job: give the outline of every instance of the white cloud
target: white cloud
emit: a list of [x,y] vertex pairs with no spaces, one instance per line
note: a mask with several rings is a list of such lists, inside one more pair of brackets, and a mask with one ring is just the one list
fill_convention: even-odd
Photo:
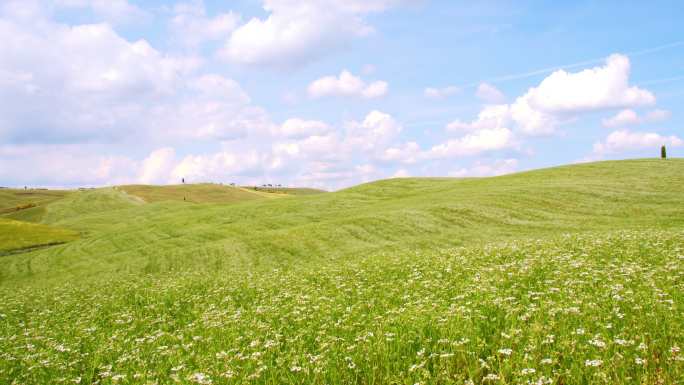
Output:
[[421,147],[415,142],[408,142],[400,145],[386,148],[380,155],[378,158],[383,161],[396,163],[413,164],[420,160],[421,154]]
[[643,117],[640,117],[634,110],[628,109],[620,110],[616,115],[602,120],[602,125],[608,128],[612,128],[630,125],[636,125],[645,123],[658,122],[668,119],[671,115],[669,111],[657,109],[649,112]]
[[502,92],[492,85],[487,83],[481,83],[478,87],[476,92],[476,96],[480,99],[488,103],[493,104],[499,104],[505,102],[506,97]]
[[390,177],[393,178],[406,178],[411,176],[411,174],[408,170],[404,169],[399,169]]
[[377,81],[367,84],[360,78],[354,75],[347,70],[343,70],[339,76],[326,76],[313,81],[308,87],[308,93],[311,98],[319,98],[329,96],[354,96],[368,99],[381,97],[386,95],[388,90],[388,84],[383,81]]
[[178,180],[184,177],[187,181],[194,182],[227,182],[237,176],[249,174],[252,171],[263,168],[268,163],[265,156],[253,150],[248,150],[243,152],[237,153],[226,151],[211,154],[193,155],[185,156],[173,169],[171,173],[172,178]]
[[252,105],[249,97],[235,80],[215,74],[195,75],[202,61],[193,56],[170,56],[156,50],[145,39],[131,42],[121,37],[107,24],[69,26],[38,18],[35,24],[27,24],[13,15],[26,13],[12,11],[0,19],[0,50],[7,55],[0,55],[0,98],[5,102],[0,105],[0,140],[10,143],[40,142],[45,143],[60,142],[64,143],[125,141],[135,137],[137,141],[157,141],[156,146],[177,143],[187,138],[224,140],[244,136],[247,131],[268,131],[272,123],[263,109]]
[[510,129],[503,127],[498,128],[482,129],[459,138],[454,139],[450,139],[443,143],[433,146],[425,155],[428,159],[443,158],[460,157],[477,155],[484,152],[510,148],[515,146],[514,135]]
[[556,71],[543,80],[539,86],[530,89],[522,98],[527,103],[535,109],[551,113],[570,113],[606,109],[650,105],[655,103],[655,97],[651,92],[629,85],[630,63],[628,56],[614,54],[607,58],[605,66],[588,69],[575,73],[569,73],[563,70]]
[[461,91],[458,87],[454,86],[446,86],[448,87],[439,88],[429,87],[424,89],[424,96],[428,98],[437,99],[444,99],[456,94]]
[[590,111],[651,105],[655,103],[655,96],[649,91],[629,85],[630,62],[628,57],[619,54],[615,54],[608,57],[604,66],[585,70],[575,73],[569,73],[563,70],[555,71],[541,82],[537,87],[530,88],[526,94],[518,98],[511,106],[512,117],[524,133],[532,135],[540,135],[552,133],[563,118]]
[[220,75],[214,74],[206,74],[190,80],[188,83],[189,88],[199,92],[203,97],[207,97],[215,99],[219,99],[234,104],[241,105],[250,103],[250,98],[237,82],[232,79],[226,78]]
[[240,15],[233,12],[221,13],[210,18],[207,14],[206,9],[202,0],[197,0],[190,3],[180,3],[175,5],[173,10],[174,14],[170,22],[171,29],[176,40],[185,46],[196,47],[207,41],[214,41],[228,38],[232,32],[236,29],[240,21]]
[[175,161],[175,149],[167,147],[155,150],[148,157],[143,160],[138,180],[139,183],[147,184],[151,184],[155,183],[160,184],[168,183],[168,175],[172,168]]
[[633,125],[642,122],[638,115],[634,110],[629,109],[625,109],[620,111],[615,115],[611,117],[602,120],[602,125],[609,128],[627,125]]
[[498,160],[492,163],[489,163],[478,161],[472,166],[468,168],[461,168],[449,173],[450,176],[457,177],[482,177],[503,175],[515,172],[518,170],[518,159],[505,159],[503,160]]
[[107,24],[69,26],[53,23],[39,17],[34,23],[29,24],[6,15],[0,22],[0,77],[7,86],[0,88],[0,114],[4,122],[4,132],[0,132],[0,139],[9,142],[81,141],[87,139],[124,137],[139,129],[150,105],[173,95],[182,84],[182,78],[194,70],[198,63],[191,58],[173,57],[161,53],[153,48],[144,40],[130,42],[122,38]]
[[675,147],[679,147],[684,145],[684,141],[680,138],[676,136],[663,136],[659,134],[651,132],[634,132],[626,130],[619,130],[611,133],[602,141],[595,143],[593,147],[594,154],[599,156],[604,155],[636,150],[652,149],[653,154],[659,154],[660,146],[665,145]]
[[349,122],[345,124],[347,130],[345,143],[354,149],[371,150],[380,148],[387,144],[397,136],[402,130],[402,126],[390,115],[373,109],[360,123],[355,121]]
[[348,1],[326,0],[263,0],[263,8],[269,14],[265,19],[253,18],[235,30],[220,53],[223,58],[238,63],[252,65],[264,65],[282,67],[301,65],[313,60],[328,52],[341,48],[356,38],[366,36],[375,30],[365,22],[365,16],[370,13],[380,12],[405,1],[381,0],[354,0]]
[[76,186],[99,186],[109,184],[120,184],[131,183],[135,181],[139,164],[128,157],[117,155],[102,155],[107,152],[100,146],[92,146],[86,147],[73,144],[30,144],[26,145],[0,145],[0,180],[13,186],[71,187]]
[[290,138],[300,138],[326,134],[334,129],[326,123],[321,121],[307,120],[296,118],[292,118],[285,121],[282,125],[273,127],[272,132],[275,135]]
[[448,124],[446,128],[447,132],[470,132],[485,129],[497,128],[507,126],[510,121],[509,105],[492,105],[486,106],[480,111],[476,120],[469,123],[458,120],[455,120]]
[[[493,111],[489,105],[484,107],[477,120],[471,123],[464,123],[459,120],[452,122],[448,127],[449,131],[472,130],[487,126],[509,126],[526,135],[546,135],[554,133],[559,125],[566,121],[571,121],[584,112],[651,105],[655,103],[655,96],[649,91],[629,85],[630,62],[626,56],[617,54],[608,57],[604,66],[592,68],[575,73],[569,73],[563,70],[556,71],[544,79],[538,86],[530,88],[525,94],[519,97],[511,105],[495,105]],[[478,96],[489,101],[500,100],[497,90],[483,82],[478,89]],[[665,116],[663,112],[657,116]],[[615,123],[606,121],[609,125]],[[629,118],[626,115],[620,118]]]

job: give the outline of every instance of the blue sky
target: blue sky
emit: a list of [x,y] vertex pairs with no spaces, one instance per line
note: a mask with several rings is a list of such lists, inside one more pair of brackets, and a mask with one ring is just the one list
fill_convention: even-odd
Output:
[[414,0],[251,0],[229,1],[55,0],[7,0],[0,8],[0,186],[94,186],[129,183],[178,183],[181,177],[193,182],[275,183],[336,189],[372,180],[397,176],[487,176],[574,162],[656,156],[664,143],[672,156],[680,156],[684,149],[684,122],[678,107],[684,98],[684,8],[678,2],[510,1],[469,2]]

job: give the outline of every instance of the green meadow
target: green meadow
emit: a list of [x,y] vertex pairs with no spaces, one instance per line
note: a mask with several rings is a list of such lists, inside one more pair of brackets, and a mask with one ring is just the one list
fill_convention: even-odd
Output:
[[489,178],[401,178],[374,182],[334,192],[300,189],[237,187],[217,185],[129,186],[69,191],[1,189],[0,199],[0,383],[19,384],[673,384],[684,383],[684,247],[684,159],[647,159],[578,164]]

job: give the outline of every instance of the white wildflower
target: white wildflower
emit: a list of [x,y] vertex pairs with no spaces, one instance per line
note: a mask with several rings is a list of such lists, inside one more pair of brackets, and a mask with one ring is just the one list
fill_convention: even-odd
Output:
[[508,348],[503,348],[498,350],[498,353],[506,356],[510,356],[512,353],[513,352],[512,349]]
[[203,385],[207,385],[212,383],[212,380],[206,374],[199,372],[189,375],[188,380],[192,382]]
[[604,361],[597,359],[594,360],[585,360],[585,366],[590,367],[598,367],[602,365]]

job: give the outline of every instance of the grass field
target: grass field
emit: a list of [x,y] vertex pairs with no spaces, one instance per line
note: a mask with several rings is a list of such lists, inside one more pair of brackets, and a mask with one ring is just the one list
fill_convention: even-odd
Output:
[[4,218],[0,218],[0,257],[1,255],[26,249],[63,243],[77,239],[79,234],[75,231],[33,223],[20,221]]
[[162,186],[136,185],[130,185],[117,187],[122,191],[130,195],[138,197],[146,202],[183,201],[198,203],[232,203],[250,200],[263,199],[263,195],[242,188],[213,184],[182,184],[184,185]]
[[252,191],[256,191],[270,193],[278,194],[297,195],[312,195],[324,193],[327,191],[317,189],[309,188],[302,188],[280,187],[274,187],[252,186],[243,186],[242,188]]
[[65,197],[70,192],[57,190],[17,189],[0,189],[0,217],[8,218],[31,222],[40,222],[45,214],[45,207],[49,204]]
[[81,237],[66,244],[0,257],[0,382],[28,384],[60,383],[339,384],[596,384],[600,383],[669,384],[684,382],[684,240],[684,159],[606,162],[575,165],[485,179],[409,178],[375,182],[332,193],[217,203],[196,203],[161,197],[151,188],[147,199],[123,187],[70,193],[46,205],[41,223],[82,233]]

